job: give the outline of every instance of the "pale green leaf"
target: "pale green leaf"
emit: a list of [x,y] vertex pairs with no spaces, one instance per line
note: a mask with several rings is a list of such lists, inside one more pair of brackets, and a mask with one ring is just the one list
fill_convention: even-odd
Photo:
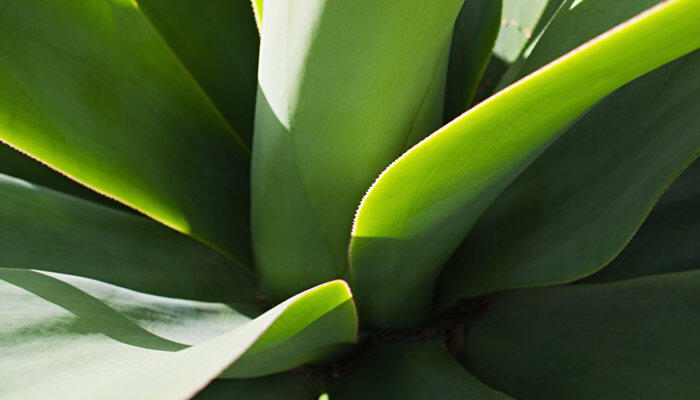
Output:
[[700,271],[689,271],[601,284],[591,284],[516,291],[496,295],[483,315],[470,323],[467,329],[462,357],[466,366],[485,382],[519,399],[688,399],[700,397],[700,316]]
[[9,0],[2,3],[0,22],[0,139],[26,152],[67,175],[178,230],[192,235],[244,262],[250,260],[249,225],[249,155],[247,149],[132,1],[126,0],[89,0],[77,2],[54,0]]
[[409,150],[382,173],[364,198],[357,213],[350,250],[350,278],[356,293],[360,312],[368,324],[390,326],[411,324],[427,315],[431,306],[433,287],[441,268],[483,211],[557,136],[563,128],[588,108],[618,87],[647,72],[700,47],[700,26],[695,22],[700,6],[697,0],[677,0],[665,2],[571,52],[478,105]]
[[[203,387],[231,364],[249,357],[256,347],[275,347],[298,335],[302,335],[306,327],[352,299],[346,284],[336,281],[316,287],[287,300],[254,320],[250,320],[223,304],[203,303],[146,295],[84,278],[22,269],[0,269],[0,297],[4,306],[0,311],[0,342],[4,344],[0,348],[0,396],[11,399],[40,398],[161,399],[188,398]],[[343,336],[329,335],[321,345],[346,338],[348,333]]]
[[262,33],[252,178],[252,230],[257,266],[263,286],[274,300],[339,275],[347,269],[347,249],[354,210],[376,175],[414,140],[430,132],[441,119],[443,97],[438,90],[440,70],[445,68],[453,24],[462,3],[458,0],[333,1],[323,0],[273,0],[265,2]]

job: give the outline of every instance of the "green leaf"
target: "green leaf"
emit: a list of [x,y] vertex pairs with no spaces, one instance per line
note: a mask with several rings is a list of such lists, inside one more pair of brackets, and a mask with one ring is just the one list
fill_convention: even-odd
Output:
[[263,0],[250,0],[254,15],[255,21],[258,31],[259,33],[261,30],[262,26],[263,4]]
[[443,265],[485,209],[558,135],[563,128],[588,108],[618,87],[647,72],[700,46],[700,29],[694,18],[700,8],[696,0],[678,0],[666,2],[586,44],[473,108],[408,151],[383,172],[364,198],[357,213],[350,250],[350,278],[358,299],[358,306],[367,324],[389,327],[411,324],[427,315],[431,306],[433,286]]
[[[0,311],[0,339],[4,345],[0,349],[0,395],[4,398],[105,398],[158,399],[183,398],[191,396],[238,359],[243,359],[258,346],[275,346],[302,333],[307,326],[352,299],[347,286],[343,281],[335,281],[316,287],[287,300],[254,320],[249,320],[223,304],[203,303],[145,295],[84,278],[20,269],[0,269],[0,298],[4,306]],[[344,337],[328,336],[322,345]]]
[[462,4],[461,0],[332,1],[322,0],[294,1],[284,0],[265,7],[262,34],[252,178],[252,233],[257,266],[262,284],[273,300],[342,274],[347,267],[347,249],[354,210],[375,176],[414,140],[432,131],[441,122],[443,97],[438,80],[447,58],[453,23]]
[[536,26],[547,9],[549,5],[555,3],[555,1],[549,0],[533,0],[525,2],[521,0],[503,0],[501,16],[499,22],[500,26],[493,50],[494,56],[504,61],[509,64],[515,61],[525,45],[532,37]]
[[223,380],[217,379],[212,382],[202,391],[193,398],[197,400],[245,400],[249,399],[262,400],[317,400],[319,396],[318,391],[304,379],[299,377],[293,377],[288,374],[280,374],[266,377],[251,379],[227,379]]
[[62,175],[60,173],[22,153],[0,142],[0,173],[24,180],[85,199],[125,211],[133,212],[133,210]]
[[208,95],[234,130],[249,144],[252,142],[253,120],[257,82],[257,68],[259,39],[250,2],[246,0],[209,0],[205,1],[177,0],[136,0],[140,8],[194,78]]
[[328,382],[330,400],[362,400],[385,399],[420,400],[439,399],[443,400],[482,399],[509,399],[509,397],[487,386],[478,380],[457,363],[437,341],[389,346],[380,350],[369,359],[339,380]]
[[696,269],[700,267],[700,247],[697,242],[700,235],[700,184],[700,162],[694,161],[666,191],[639,230],[620,254],[606,267],[584,280],[584,282],[601,282],[633,278],[647,275]]
[[470,0],[465,2],[457,18],[452,38],[445,96],[444,120],[450,120],[468,109],[477,87],[478,82],[483,74],[489,59],[499,30],[501,13],[501,2],[489,0]]
[[30,183],[0,174],[0,238],[0,267],[21,268],[28,267],[88,277],[136,290],[164,296],[255,305],[255,284],[251,273],[218,253],[196,241],[146,218],[112,209],[34,185]]
[[660,399],[687,399],[700,397],[700,318],[700,271],[690,271],[602,284],[579,285],[508,292],[495,296],[485,314],[470,324],[466,333],[463,359],[468,368],[487,383],[519,399],[616,399],[627,398]]
[[249,223],[248,176],[248,150],[133,3],[128,0],[88,0],[75,3],[56,0],[10,0],[4,2],[0,20],[0,125],[0,139],[24,151],[65,174],[178,230],[192,235],[245,262],[250,258],[249,234],[245,231]]
[[462,297],[471,297],[499,290],[564,283],[589,275],[607,264],[620,252],[637,230],[663,191],[700,151],[700,116],[697,112],[697,100],[700,96],[700,50],[637,79],[606,98],[575,123],[506,190],[487,210],[455,254],[445,270],[438,293],[441,300],[448,304]]

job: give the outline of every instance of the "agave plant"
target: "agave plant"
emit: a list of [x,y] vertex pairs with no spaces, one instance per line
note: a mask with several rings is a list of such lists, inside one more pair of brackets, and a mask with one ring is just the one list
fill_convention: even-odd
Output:
[[543,399],[700,398],[700,213],[700,166],[692,164],[700,151],[700,0],[264,0],[153,0],[0,0],[0,141],[0,205],[0,397],[4,399],[85,398],[164,399],[198,397],[206,399]]

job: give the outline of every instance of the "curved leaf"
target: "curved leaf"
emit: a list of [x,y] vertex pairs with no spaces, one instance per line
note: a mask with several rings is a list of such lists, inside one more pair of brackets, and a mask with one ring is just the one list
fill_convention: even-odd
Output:
[[319,396],[318,392],[319,391],[302,378],[297,377],[293,377],[287,374],[283,374],[253,379],[219,379],[215,380],[194,397],[194,400],[245,400],[249,399],[262,400],[317,400]]
[[689,271],[610,283],[579,285],[508,292],[496,296],[483,316],[471,322],[466,333],[463,359],[468,368],[487,383],[519,399],[613,399],[630,398],[663,399],[695,398],[700,396],[700,317],[700,271]]
[[606,267],[582,281],[587,283],[619,280],[655,274],[696,269],[700,267],[700,248],[698,241],[700,234],[700,163],[695,160],[665,192],[639,230],[620,254]]
[[357,295],[360,312],[369,324],[391,326],[410,324],[427,315],[431,305],[433,286],[443,264],[463,239],[478,217],[505,187],[554,140],[564,127],[593,104],[621,85],[669,61],[700,47],[700,28],[695,20],[700,4],[695,0],[677,0],[663,3],[577,49],[481,103],[409,150],[382,173],[364,198],[357,213],[350,247],[351,281]]
[[[330,282],[293,297],[251,321],[222,304],[201,303],[146,295],[83,278],[21,269],[0,269],[0,297],[4,306],[0,311],[0,339],[4,345],[0,349],[0,394],[4,398],[104,398],[165,399],[189,397],[218,375],[229,365],[245,357],[258,346],[273,346],[299,334],[311,323],[349,301],[352,296],[343,281]],[[328,336],[325,344],[345,336]]]
[[470,0],[465,2],[457,18],[452,38],[445,96],[444,120],[451,120],[468,109],[477,87],[486,67],[499,30],[501,13],[501,1],[483,0]]
[[146,218],[112,209],[47,189],[0,174],[0,267],[23,268],[30,266],[40,269],[94,278],[135,290],[166,296],[209,301],[221,301],[255,306],[255,282],[251,273],[228,259],[194,240]]
[[132,2],[128,0],[90,0],[78,2],[55,0],[11,0],[3,2],[0,17],[0,123],[0,140],[20,149],[88,186],[120,201],[178,230],[192,235],[245,262],[250,259],[248,180],[248,150]]
[[458,299],[511,288],[549,285],[573,281],[595,272],[617,256],[637,230],[663,191],[700,151],[700,115],[696,112],[700,94],[700,52],[696,51],[629,84],[607,97],[563,133],[487,210],[455,254],[445,270],[438,293],[440,298],[448,303]]
[[445,400],[480,399],[494,399],[505,400],[509,397],[483,384],[463,368],[435,341],[395,345],[381,350],[371,358],[339,380],[328,382],[330,398],[334,400],[362,400],[385,399],[420,400],[439,399]]
[[259,39],[250,2],[249,0],[211,0],[203,1],[179,0],[136,0],[140,9],[152,23],[185,67],[208,95],[224,117],[233,128],[249,145],[252,141],[253,123],[257,82],[257,67]]
[[[347,249],[354,210],[373,178],[415,138],[426,134],[440,124],[443,97],[436,81],[445,65],[452,27],[462,2],[458,0],[333,1],[323,0],[294,1],[282,0],[265,6],[262,34],[252,177],[252,230],[256,263],[261,282],[271,298],[276,299],[342,274],[347,267]],[[411,35],[406,34],[406,26],[411,26]]]

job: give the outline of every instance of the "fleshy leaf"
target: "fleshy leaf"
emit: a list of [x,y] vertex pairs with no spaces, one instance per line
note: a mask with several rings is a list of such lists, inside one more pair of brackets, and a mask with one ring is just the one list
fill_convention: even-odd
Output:
[[20,149],[76,180],[124,203],[178,230],[194,236],[246,263],[250,260],[249,217],[249,151],[131,0],[90,0],[75,2],[52,0],[9,0],[3,2],[0,27],[0,140]]
[[436,129],[441,120],[443,97],[438,80],[447,60],[453,24],[463,1],[458,0],[421,1],[417,0],[361,0],[349,1],[309,0],[301,1],[279,0],[265,3],[262,32],[252,177],[252,230],[257,269],[264,288],[273,300],[340,275],[347,269],[347,250],[354,210],[375,176],[413,141]]
[[700,247],[697,242],[700,237],[700,172],[700,162],[694,161],[665,192],[642,226],[622,252],[608,265],[600,271],[582,281],[585,282],[601,282],[619,280],[655,274],[696,269],[700,267]]
[[700,96],[700,51],[696,52],[637,79],[606,98],[570,127],[489,207],[447,265],[437,295],[448,304],[458,299],[511,288],[549,285],[569,282],[591,274],[610,262],[624,247],[637,230],[663,191],[700,151],[700,116],[697,111],[697,100]]
[[466,366],[485,382],[519,399],[618,399],[625,398],[666,399],[695,398],[700,396],[700,320],[700,271],[689,271],[601,284],[592,284],[514,291],[496,295],[483,316],[471,322],[466,333],[462,358]]
[[[3,382],[0,392],[3,398],[110,398],[155,399],[187,398],[198,391],[230,365],[245,357],[257,346],[283,346],[285,341],[303,334],[306,327],[352,299],[346,283],[335,281],[316,287],[289,299],[253,320],[247,318],[222,304],[203,303],[146,295],[84,278],[22,269],[0,269],[0,297],[2,301],[0,335],[0,378]],[[355,327],[350,333],[328,335],[319,346],[354,335]]]
[[178,58],[211,99],[221,113],[233,128],[249,145],[252,141],[253,126],[257,81],[257,67],[259,40],[252,9],[249,0],[209,0],[203,1],[181,0],[136,0],[140,8],[170,47]]
[[368,360],[339,380],[328,381],[330,400],[371,400],[378,399],[427,400],[429,399],[456,400],[468,399],[481,400],[505,400],[509,397],[483,384],[456,362],[437,341],[394,345],[380,350]]
[[282,374],[251,379],[218,379],[213,381],[202,391],[195,396],[193,400],[245,400],[249,399],[262,400],[318,400],[319,395],[317,390],[302,377],[293,377],[288,374]]
[[222,255],[190,238],[144,217],[112,209],[0,174],[0,266],[7,268],[24,268],[28,266],[44,270],[88,277],[136,290],[164,296],[255,305],[255,282],[251,272],[234,263]]
[[468,109],[477,87],[479,81],[486,67],[499,30],[501,13],[501,1],[483,0],[471,0],[465,2],[457,18],[452,38],[445,96],[445,106],[444,115],[446,120],[450,120]]
[[700,28],[695,19],[700,6],[696,0],[677,0],[663,3],[587,43],[498,93],[445,126],[405,153],[380,175],[363,200],[356,216],[350,249],[350,279],[356,294],[360,312],[366,323],[388,327],[411,324],[426,316],[430,310],[434,285],[441,268],[488,205],[557,137],[561,130],[592,105],[620,86],[647,72],[700,47]]

